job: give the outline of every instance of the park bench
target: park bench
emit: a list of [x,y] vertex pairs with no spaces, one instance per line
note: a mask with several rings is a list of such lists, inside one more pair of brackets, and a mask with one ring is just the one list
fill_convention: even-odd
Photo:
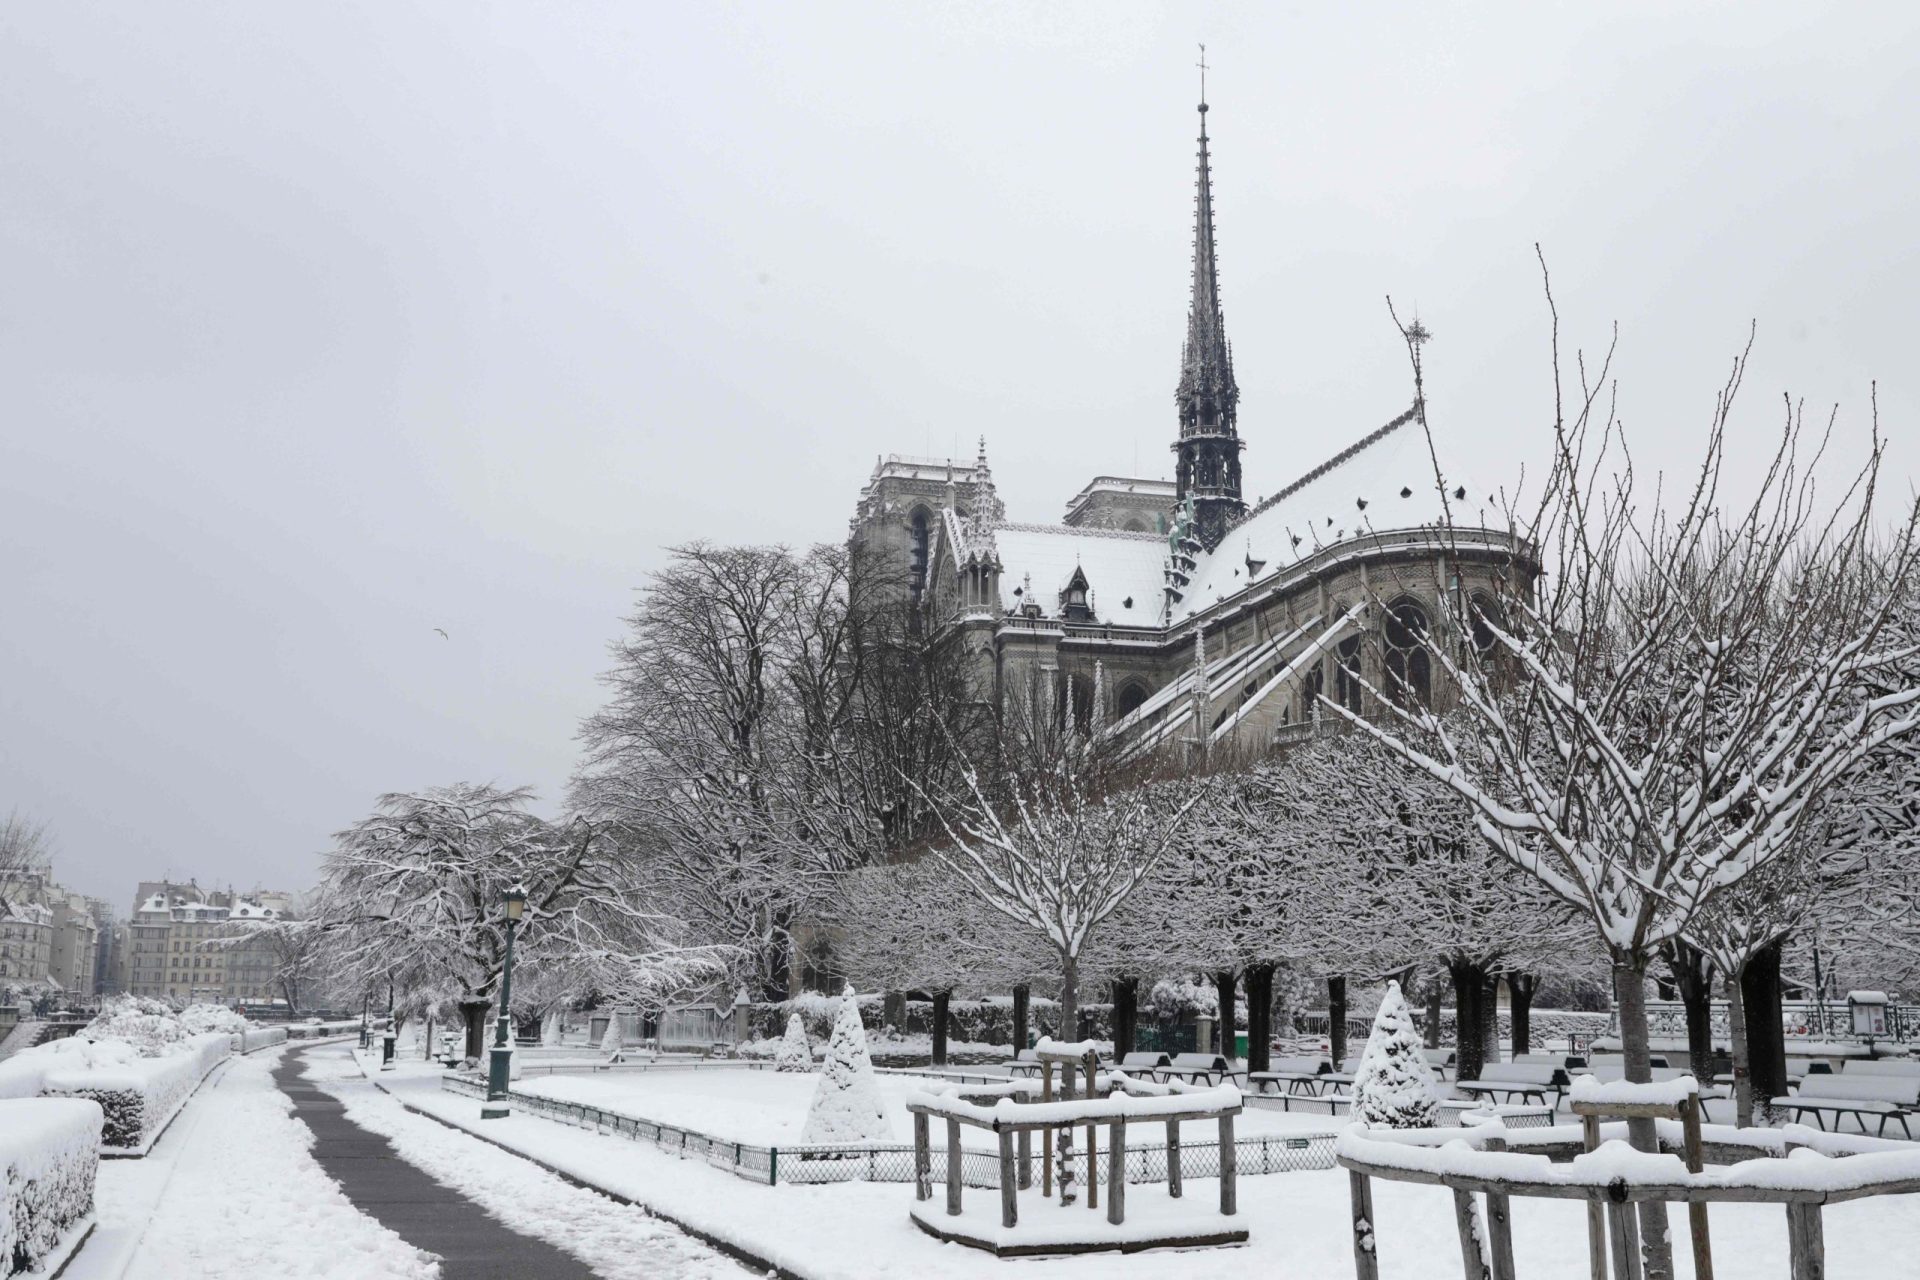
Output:
[[1586,1069],[1589,1065],[1585,1055],[1565,1052],[1528,1052],[1513,1056],[1513,1062],[1537,1065],[1551,1065],[1558,1066],[1570,1072]]
[[1147,1079],[1154,1079],[1156,1071],[1171,1064],[1170,1059],[1166,1053],[1158,1051],[1133,1051],[1123,1055],[1118,1065],[1119,1069],[1131,1075],[1138,1075]]
[[1793,1111],[1797,1119],[1809,1112],[1813,1112],[1818,1127],[1825,1129],[1824,1114],[1833,1113],[1837,1132],[1842,1114],[1855,1115],[1863,1133],[1868,1116],[1878,1119],[1878,1135],[1884,1137],[1889,1121],[1896,1121],[1907,1138],[1912,1139],[1909,1117],[1920,1111],[1920,1079],[1914,1077],[1836,1074],[1804,1082],[1800,1094],[1773,1098],[1774,1107]]
[[1029,1078],[1036,1078],[1040,1075],[1041,1066],[1036,1050],[1029,1048],[1018,1051],[1009,1066],[1009,1075],[1014,1077]]
[[1359,1054],[1351,1054],[1343,1060],[1338,1071],[1329,1071],[1318,1078],[1317,1084],[1324,1092],[1334,1092],[1343,1087],[1351,1087],[1363,1056]]
[[1479,1080],[1456,1082],[1455,1088],[1472,1096],[1500,1097],[1509,1103],[1515,1098],[1536,1100],[1546,1106],[1548,1093],[1553,1095],[1553,1106],[1557,1107],[1561,1096],[1571,1081],[1563,1068],[1548,1064],[1512,1063],[1496,1063],[1484,1065]]
[[1456,1053],[1452,1050],[1441,1048],[1430,1048],[1422,1051],[1430,1068],[1432,1068],[1438,1078],[1445,1079],[1448,1071],[1454,1069],[1456,1062]]
[[1159,1067],[1157,1078],[1163,1083],[1176,1077],[1191,1082],[1203,1081],[1216,1085],[1235,1074],[1236,1067],[1220,1054],[1196,1053],[1178,1053],[1166,1064]]
[[1855,1078],[1866,1076],[1920,1079],[1920,1059],[1890,1059],[1852,1059],[1844,1065],[1841,1074],[1845,1078]]
[[1321,1056],[1293,1056],[1273,1059],[1268,1071],[1248,1073],[1249,1086],[1256,1092],[1266,1092],[1269,1085],[1273,1086],[1280,1092],[1305,1096],[1320,1096],[1322,1089],[1320,1082],[1332,1069],[1331,1061]]

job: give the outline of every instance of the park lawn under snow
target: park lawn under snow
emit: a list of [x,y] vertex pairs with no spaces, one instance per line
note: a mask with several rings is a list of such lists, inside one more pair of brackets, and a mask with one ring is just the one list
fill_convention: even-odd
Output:
[[[727,1067],[571,1076],[526,1077],[513,1086],[519,1092],[589,1105],[611,1112],[712,1135],[723,1140],[775,1147],[799,1144],[819,1072],[790,1073]],[[1334,1117],[1249,1108],[1236,1120],[1236,1137],[1333,1132],[1340,1124]],[[927,1077],[881,1074],[875,1077],[895,1142],[912,1142],[912,1118],[905,1105],[906,1095],[948,1083]],[[1182,1126],[1182,1141],[1196,1143],[1217,1139],[1218,1121],[1193,1121]],[[969,1126],[962,1128],[963,1144],[988,1149],[996,1143],[992,1133]],[[1149,1126],[1134,1141],[1149,1145],[1164,1141],[1164,1126]]]
[[[435,1076],[409,1074],[382,1080],[411,1105],[497,1140],[557,1168],[631,1198],[814,1280],[868,1280],[875,1276],[912,1276],[917,1280],[990,1280],[1017,1272],[1030,1280],[1081,1280],[1205,1273],[1212,1280],[1336,1280],[1353,1274],[1348,1176],[1340,1170],[1245,1177],[1240,1181],[1238,1222],[1252,1233],[1250,1244],[1172,1261],[1164,1255],[1094,1256],[1000,1262],[979,1251],[933,1241],[909,1222],[913,1191],[909,1184],[760,1185],[654,1147],[526,1115],[481,1122],[475,1099],[442,1091]],[[1449,1193],[1437,1188],[1375,1182],[1382,1276],[1458,1276],[1460,1255]],[[1910,1274],[1920,1250],[1920,1195],[1833,1205],[1824,1215],[1829,1275],[1866,1277]],[[1513,1220],[1519,1273],[1531,1280],[1586,1280],[1585,1208],[1577,1202],[1534,1200],[1514,1203]],[[1776,1205],[1715,1205],[1711,1217],[1718,1276],[1761,1277],[1786,1274],[1786,1214]],[[1217,1204],[1217,1181],[1188,1179],[1187,1196],[1202,1210]],[[1680,1277],[1693,1276],[1684,1242],[1685,1214],[1671,1214]],[[976,1202],[995,1193],[969,1189],[964,1195]]]

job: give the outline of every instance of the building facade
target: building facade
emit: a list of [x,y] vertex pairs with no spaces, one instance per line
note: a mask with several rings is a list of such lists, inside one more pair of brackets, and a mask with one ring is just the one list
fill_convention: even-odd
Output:
[[1175,387],[1170,480],[1100,474],[1069,500],[1060,524],[1010,521],[996,492],[984,440],[971,464],[895,455],[880,459],[860,495],[850,530],[854,547],[896,560],[927,635],[958,650],[1003,706],[1014,695],[1048,698],[1063,717],[1138,744],[1261,750],[1314,731],[1328,699],[1365,716],[1379,697],[1445,701],[1449,691],[1436,686],[1433,645],[1485,645],[1492,637],[1471,618],[1500,616],[1503,599],[1531,587],[1534,557],[1507,527],[1494,493],[1459,472],[1460,453],[1427,424],[1417,369],[1425,332],[1416,322],[1407,334],[1415,359],[1412,399],[1357,428],[1327,423],[1293,437],[1347,442],[1292,476],[1279,475],[1271,496],[1250,507],[1243,497],[1243,455],[1260,456],[1242,432],[1234,354],[1226,334],[1214,240],[1211,142],[1203,102],[1198,143],[1192,289]]
[[264,1003],[278,998],[277,962],[270,947],[248,940],[247,923],[266,923],[290,915],[290,896],[268,890],[245,896],[229,891],[203,891],[194,883],[141,882],[142,897],[136,904],[126,931],[126,989],[129,994],[167,1000],[216,1003]]

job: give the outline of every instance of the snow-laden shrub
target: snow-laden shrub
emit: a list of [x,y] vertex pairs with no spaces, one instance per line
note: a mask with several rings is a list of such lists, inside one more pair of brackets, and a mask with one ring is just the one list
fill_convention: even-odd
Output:
[[242,1053],[249,1053],[275,1045],[285,1043],[289,1038],[290,1030],[284,1026],[267,1028],[253,1027],[239,1032],[235,1038],[235,1050]]
[[1397,983],[1388,982],[1352,1085],[1351,1117],[1368,1125],[1391,1128],[1424,1128],[1433,1126],[1438,1108],[1438,1095],[1434,1078],[1423,1051],[1423,1041]]
[[889,1140],[892,1135],[868,1053],[865,1031],[852,985],[847,986],[826,1051],[825,1061],[801,1136],[802,1143],[838,1144]]
[[610,1015],[599,1046],[600,1050],[611,1059],[622,1055],[625,1045],[623,1021],[619,1014],[615,1013]]
[[189,1035],[217,1032],[232,1034],[242,1034],[253,1025],[249,1020],[223,1006],[206,1003],[198,1003],[189,1006],[179,1014],[179,1020]]
[[91,1099],[104,1111],[101,1144],[107,1148],[142,1149],[162,1130],[212,1067],[232,1053],[232,1036],[222,1033],[210,1033],[188,1038],[174,1054],[150,1058],[129,1052],[130,1046],[110,1041],[89,1042],[76,1038],[41,1047],[56,1050],[71,1044],[77,1047],[51,1055],[42,1067],[41,1094]]
[[775,1056],[776,1070],[780,1072],[807,1072],[813,1069],[812,1051],[801,1016],[795,1013],[790,1016],[785,1035]]
[[141,997],[124,996],[107,999],[92,1022],[79,1033],[79,1037],[96,1041],[118,1040],[133,1045],[142,1055],[151,1057],[170,1052],[191,1034],[174,1010],[163,1003]]
[[86,1101],[67,1099],[0,1100],[0,1275],[10,1276],[38,1268],[43,1260],[59,1246],[72,1228],[92,1212],[102,1129],[102,1109]]
[[1216,989],[1209,984],[1198,983],[1186,978],[1158,980],[1141,1003],[1140,1012],[1143,1017],[1171,1020],[1187,1017],[1216,1017],[1219,1002]]

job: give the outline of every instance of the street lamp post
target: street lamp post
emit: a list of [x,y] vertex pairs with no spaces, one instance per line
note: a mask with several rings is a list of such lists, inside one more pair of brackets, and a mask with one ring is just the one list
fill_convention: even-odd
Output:
[[385,1027],[382,1038],[382,1059],[381,1070],[392,1070],[397,1048],[397,1031],[395,1022],[394,985],[390,978],[389,987],[389,995]]
[[491,1049],[487,1098],[481,1110],[481,1118],[505,1118],[508,1114],[508,1097],[512,1048],[510,1043],[511,1027],[510,1006],[514,932],[525,908],[526,892],[525,887],[517,884],[504,894],[506,937],[495,1046]]

